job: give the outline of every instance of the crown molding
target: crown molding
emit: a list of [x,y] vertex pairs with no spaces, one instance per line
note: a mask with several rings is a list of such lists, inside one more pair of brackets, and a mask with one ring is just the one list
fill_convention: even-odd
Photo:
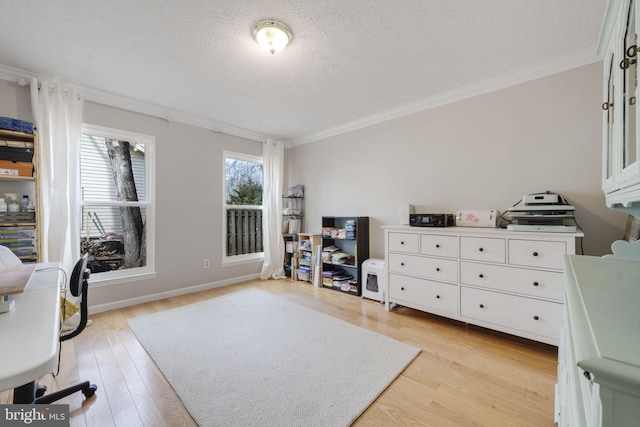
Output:
[[[381,112],[312,134],[290,140],[285,140],[285,147],[289,148],[326,139],[335,136],[441,106],[523,83],[593,63],[602,60],[596,50],[596,45],[570,54],[494,77]],[[263,142],[270,136],[203,118],[114,94],[87,87],[66,84],[77,89],[82,99],[159,118],[169,122],[173,121],[255,141]],[[31,78],[39,78],[36,74],[0,64],[0,79],[16,82],[21,85],[29,84]]]
[[597,54],[595,46],[577,52],[487,79],[456,89],[452,90],[365,117],[319,132],[288,141],[287,148],[314,142],[402,117],[454,102],[466,99],[523,83],[593,63],[602,60]]
[[[156,105],[88,87],[79,86],[68,82],[62,82],[67,86],[76,89],[82,99],[96,103],[126,110],[162,119],[168,122],[176,122],[212,130],[216,133],[222,133],[255,141],[262,142],[269,136],[255,132],[195,116],[178,111],[161,107]],[[22,86],[29,85],[32,78],[43,78],[37,74],[0,64],[0,79],[16,83]],[[51,78],[55,80],[61,79]]]

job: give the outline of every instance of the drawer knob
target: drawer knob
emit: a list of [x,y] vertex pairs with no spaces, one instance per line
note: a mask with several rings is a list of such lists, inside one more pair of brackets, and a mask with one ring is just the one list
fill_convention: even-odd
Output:
[[532,254],[535,258],[536,257],[540,254],[539,253],[534,251]]
[[440,248],[440,245],[438,244],[435,245],[436,248]]
[[479,252],[483,252],[485,250],[481,247],[477,250],[479,250]]
[[539,316],[535,315],[534,314],[533,319],[537,321],[538,319],[539,321]]
[[406,263],[402,262],[399,264],[403,267],[406,265],[404,264]]
[[484,304],[480,304],[479,306],[482,310],[484,308]]
[[584,377],[588,380],[592,380],[590,372],[586,371],[583,372]]
[[405,245],[405,242],[403,241],[400,242],[401,245]]
[[484,276],[481,272],[481,274],[479,274],[479,278],[484,278]]
[[436,295],[436,299],[440,299],[440,295]]
[[401,291],[404,291],[406,289],[403,287],[401,287]]
[[537,287],[538,285],[539,287],[539,282],[535,281],[534,283],[533,281],[533,286]]
[[440,270],[439,266],[438,268],[437,266],[436,271],[439,272]]

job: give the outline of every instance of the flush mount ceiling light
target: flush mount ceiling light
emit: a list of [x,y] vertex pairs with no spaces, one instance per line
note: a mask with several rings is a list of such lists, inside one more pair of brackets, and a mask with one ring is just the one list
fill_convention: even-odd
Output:
[[287,25],[271,19],[258,22],[255,26],[253,32],[254,37],[260,46],[267,50],[272,54],[281,51],[289,43],[292,38],[292,34],[291,31]]

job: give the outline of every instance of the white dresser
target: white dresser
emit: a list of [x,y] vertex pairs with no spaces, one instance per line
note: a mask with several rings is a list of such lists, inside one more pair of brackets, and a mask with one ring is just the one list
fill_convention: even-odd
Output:
[[396,304],[424,311],[542,342],[558,345],[562,321],[564,290],[563,257],[567,254],[575,254],[581,232],[570,233],[516,232],[502,229],[457,227],[413,227],[406,225],[384,226],[385,237],[387,277],[386,308]]
[[571,256],[566,258],[566,300],[562,341],[559,347],[558,388],[556,395],[556,420],[560,427],[571,426],[589,427],[596,426],[618,427],[640,425],[640,261],[634,262],[583,256]]

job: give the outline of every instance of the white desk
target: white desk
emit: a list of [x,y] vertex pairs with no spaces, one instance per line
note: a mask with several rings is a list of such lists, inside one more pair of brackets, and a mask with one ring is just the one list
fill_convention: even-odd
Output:
[[58,359],[60,328],[60,289],[64,275],[58,263],[38,264],[34,273],[23,292],[15,295],[15,307],[9,312],[0,314],[0,390],[12,389],[32,382],[56,368]]

